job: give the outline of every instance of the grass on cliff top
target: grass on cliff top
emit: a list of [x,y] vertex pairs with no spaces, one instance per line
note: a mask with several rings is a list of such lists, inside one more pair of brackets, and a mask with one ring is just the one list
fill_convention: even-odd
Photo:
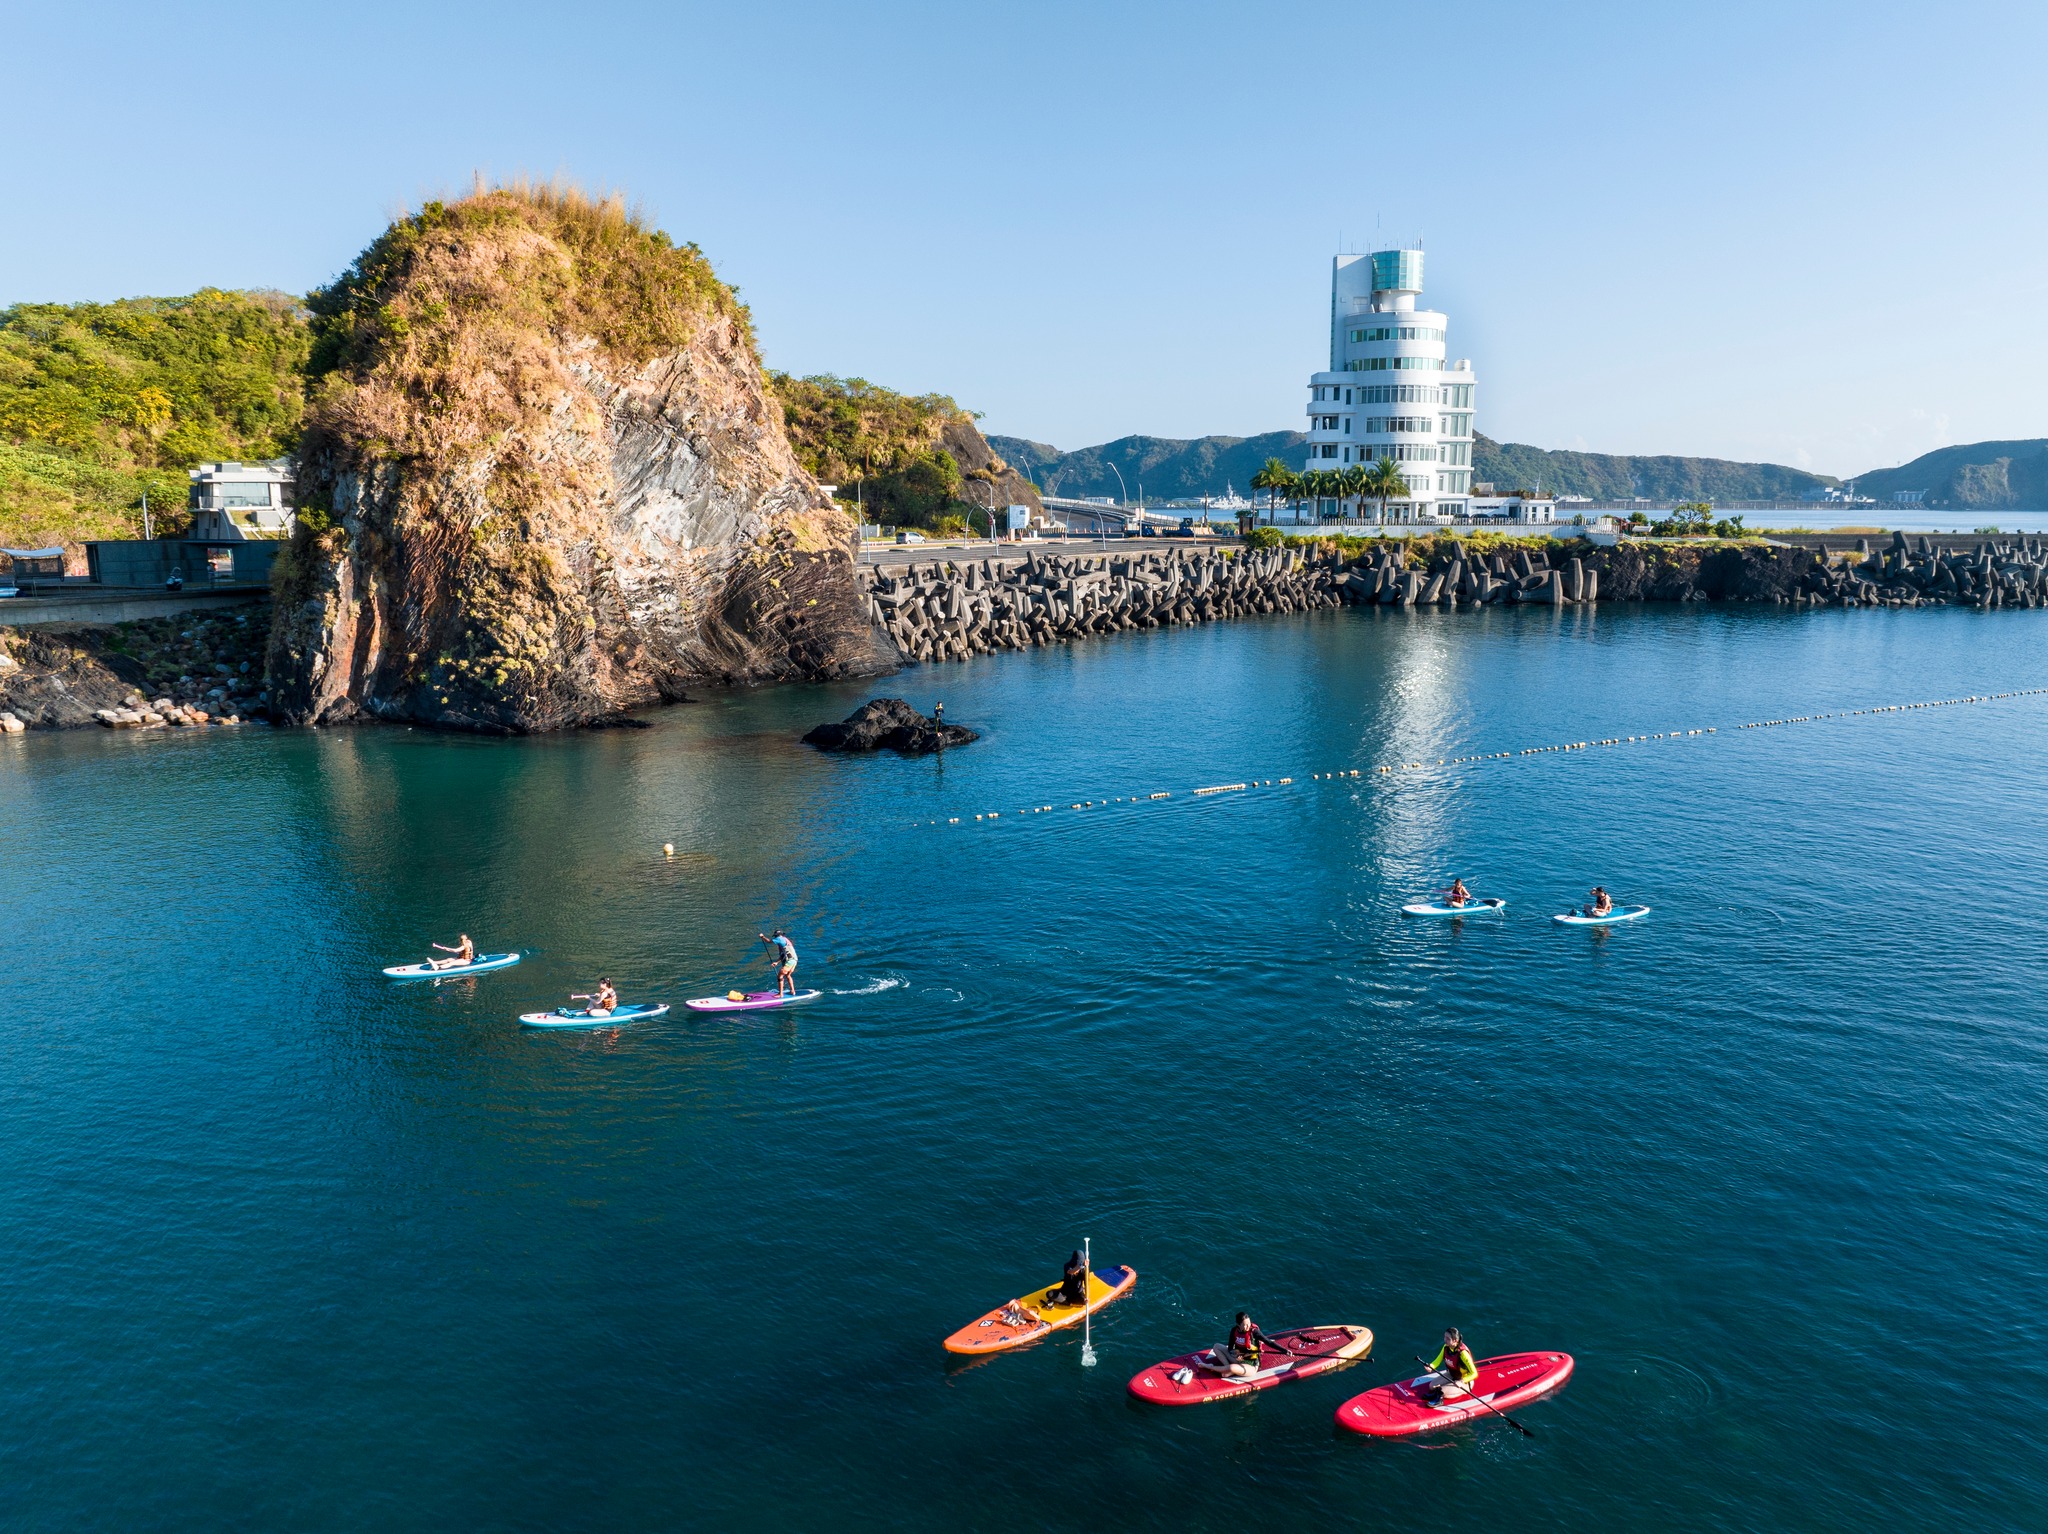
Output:
[[103,304],[20,304],[0,310],[0,542],[19,545],[141,535],[141,496],[146,487],[159,532],[183,526],[187,466],[204,460],[255,460],[280,456],[297,439],[303,408],[302,370],[312,342],[301,306],[284,294],[205,290],[187,297],[133,299]]
[[308,372],[316,379],[339,370],[361,377],[379,368],[407,369],[424,377],[453,360],[442,351],[468,331],[528,329],[561,338],[592,336],[613,361],[629,368],[687,344],[708,315],[736,322],[749,349],[754,345],[750,315],[694,243],[679,245],[616,195],[593,196],[567,184],[519,182],[477,189],[455,202],[433,201],[387,228],[334,284],[309,296],[316,338]]
[[[785,431],[800,463],[819,481],[836,485],[841,502],[858,501],[868,521],[941,533],[988,514],[984,505],[971,499],[959,464],[940,442],[948,426],[972,425],[974,416],[943,394],[906,395],[864,379],[817,375],[802,378],[771,371],[766,379],[782,410]],[[996,456],[991,472],[999,473],[1007,466]]]

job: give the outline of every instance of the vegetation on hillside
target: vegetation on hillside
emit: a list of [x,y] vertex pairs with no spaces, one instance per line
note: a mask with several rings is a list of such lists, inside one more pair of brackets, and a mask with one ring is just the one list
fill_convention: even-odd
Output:
[[188,297],[133,299],[104,304],[20,304],[0,311],[0,543],[15,545],[140,536],[142,499],[146,490],[159,532],[183,525],[187,466],[209,459],[261,460],[287,452],[298,435],[303,407],[302,372],[310,345],[303,309],[285,294],[204,290]]
[[948,428],[971,427],[973,417],[947,395],[905,395],[862,379],[820,375],[800,378],[771,371],[767,380],[782,405],[786,431],[800,462],[817,480],[837,486],[841,501],[858,501],[868,522],[944,531],[965,530],[965,518],[982,508],[967,497],[963,467],[941,441]]

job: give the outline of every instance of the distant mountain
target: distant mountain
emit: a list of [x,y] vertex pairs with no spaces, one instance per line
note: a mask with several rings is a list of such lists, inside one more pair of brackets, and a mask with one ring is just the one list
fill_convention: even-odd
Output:
[[[1305,434],[1284,430],[1250,437],[1212,436],[1191,440],[1130,436],[1100,446],[1065,452],[1046,444],[1002,436],[989,436],[990,445],[1006,460],[1026,473],[1046,494],[1081,497],[1139,495],[1152,499],[1177,499],[1224,494],[1227,487],[1247,495],[1251,476],[1271,456],[1298,470],[1306,467]],[[1613,455],[1547,450],[1521,444],[1503,444],[1478,434],[1474,449],[1475,479],[1504,489],[1527,488],[1604,500],[1632,498],[1728,501],[1802,497],[1839,483],[1832,478],[1782,466],[1699,458]]]
[[1230,488],[1248,497],[1250,477],[1272,456],[1298,469],[1305,463],[1303,432],[1279,431],[1248,437],[1210,436],[1190,441],[1133,436],[1067,453],[1046,444],[1002,436],[989,436],[989,444],[1009,463],[1023,470],[1044,494],[1071,497],[1111,496],[1137,498],[1141,491],[1149,501],[1221,496]]
[[[1740,501],[1808,498],[1843,481],[1787,466],[1679,456],[1598,454],[1497,442],[1479,433],[1474,444],[1474,481],[1601,500]],[[1151,500],[1223,495],[1227,485],[1246,495],[1251,475],[1271,456],[1298,470],[1306,467],[1305,436],[1298,432],[1273,432],[1251,437],[1210,436],[1189,441],[1136,436],[1070,452],[1015,437],[990,436],[991,447],[1051,495],[1137,497],[1140,485]],[[1939,449],[1898,468],[1871,471],[1853,480],[1856,492],[1886,503],[1897,492],[1923,492],[1927,505],[1964,508],[2048,510],[2048,438],[1985,442]],[[1110,465],[1123,472],[1121,486]]]
[[1651,499],[1726,501],[1803,498],[1839,484],[1836,479],[1785,466],[1690,457],[1617,455],[1542,449],[1522,444],[1501,443],[1475,433],[1474,480],[1492,482],[1500,489],[1528,488],[1598,500]]
[[1922,492],[1928,505],[1993,509],[2048,509],[2048,438],[1984,442],[1938,449],[1897,468],[1877,470],[1858,476],[1854,482],[1857,492],[1884,502],[1901,492]]

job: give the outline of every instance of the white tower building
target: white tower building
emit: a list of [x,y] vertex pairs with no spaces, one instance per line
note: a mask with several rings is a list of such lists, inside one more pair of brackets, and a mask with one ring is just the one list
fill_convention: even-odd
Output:
[[[1329,370],[1311,375],[1306,470],[1340,470],[1390,457],[1398,464],[1409,489],[1406,498],[1388,502],[1390,520],[1456,520],[1466,514],[1472,479],[1474,375],[1469,360],[1447,360],[1447,316],[1416,307],[1422,288],[1423,252],[1415,248],[1334,257]],[[1320,499],[1316,515],[1377,516],[1377,498]]]

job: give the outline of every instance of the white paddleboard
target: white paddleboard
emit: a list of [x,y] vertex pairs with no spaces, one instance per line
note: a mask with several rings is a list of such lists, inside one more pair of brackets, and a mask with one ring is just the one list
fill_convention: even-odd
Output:
[[770,1009],[806,1003],[815,999],[822,993],[816,989],[808,989],[781,995],[765,991],[749,993],[736,1001],[727,996],[692,999],[685,1002],[686,1007],[699,1011],[728,1011]]
[[1505,900],[1497,898],[1471,900],[1461,906],[1454,906],[1429,902],[1419,902],[1403,905],[1400,909],[1404,915],[1423,917],[1453,917],[1504,910]]
[[662,1016],[670,1010],[667,1004],[638,1003],[623,1005],[601,1015],[593,1015],[587,1011],[566,1009],[520,1015],[519,1020],[523,1025],[538,1028],[604,1028]]
[[1610,913],[1600,916],[1588,916],[1579,911],[1554,915],[1553,920],[1558,924],[1595,926],[1634,920],[1648,914],[1651,908],[1644,906],[1616,907]]
[[435,966],[432,961],[387,967],[382,970],[383,975],[396,979],[443,978],[468,975],[509,967],[520,962],[522,955],[516,952],[503,954],[483,954],[467,964]]

